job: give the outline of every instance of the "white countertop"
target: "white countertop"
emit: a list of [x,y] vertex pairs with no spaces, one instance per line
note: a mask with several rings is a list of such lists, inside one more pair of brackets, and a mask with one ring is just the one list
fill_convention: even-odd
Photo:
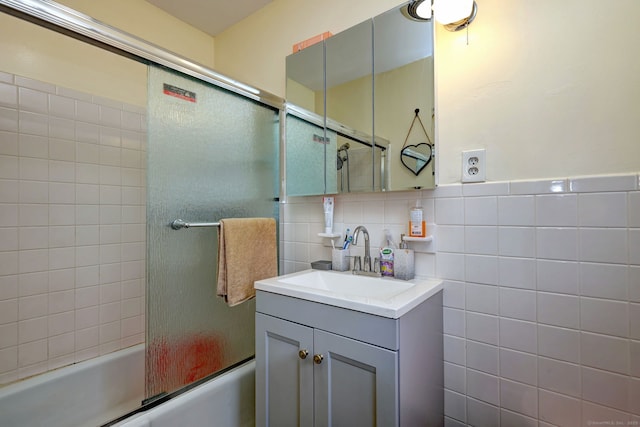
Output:
[[342,272],[315,270],[307,270],[299,272],[261,280],[255,282],[255,289],[367,313],[389,318],[397,319],[444,288],[440,279],[427,278],[417,278],[407,281],[383,277],[371,277],[359,275],[354,275],[350,272]]

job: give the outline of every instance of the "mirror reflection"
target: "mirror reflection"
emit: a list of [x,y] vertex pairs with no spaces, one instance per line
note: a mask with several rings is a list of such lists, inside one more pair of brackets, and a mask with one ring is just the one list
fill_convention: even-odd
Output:
[[[357,25],[287,57],[287,101],[292,107],[295,116],[316,117],[306,125],[325,132],[321,146],[307,147],[314,139],[299,140],[296,132],[287,128],[286,145],[287,195],[307,195],[329,193],[384,191],[434,187],[434,106],[433,31],[432,22],[409,20],[402,11],[406,4]],[[420,125],[414,125],[415,110],[419,110]],[[319,173],[318,166],[325,169]]]

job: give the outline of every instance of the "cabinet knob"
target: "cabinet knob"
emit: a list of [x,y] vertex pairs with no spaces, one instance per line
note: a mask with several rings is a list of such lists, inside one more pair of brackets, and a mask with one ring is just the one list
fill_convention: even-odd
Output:
[[308,352],[306,349],[301,349],[298,354],[301,360],[302,359],[306,359],[309,353]]
[[322,354],[317,354],[313,356],[314,363],[319,364],[321,364],[324,358]]

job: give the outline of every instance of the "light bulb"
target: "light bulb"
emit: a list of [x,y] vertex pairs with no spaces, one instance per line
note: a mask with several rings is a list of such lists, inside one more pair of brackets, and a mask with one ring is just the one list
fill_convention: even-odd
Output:
[[431,2],[428,0],[422,2],[417,6],[416,11],[417,15],[422,19],[426,20],[431,18],[432,15]]
[[433,7],[435,18],[438,22],[444,25],[451,24],[467,18],[471,15],[473,7],[473,0],[435,0]]

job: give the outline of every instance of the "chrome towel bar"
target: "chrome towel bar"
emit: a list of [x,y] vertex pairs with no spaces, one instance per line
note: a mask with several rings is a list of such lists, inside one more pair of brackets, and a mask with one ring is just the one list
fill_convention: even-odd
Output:
[[202,227],[219,227],[221,223],[217,222],[208,222],[194,223],[186,222],[181,219],[177,219],[171,222],[171,228],[175,230],[179,230],[183,228]]

